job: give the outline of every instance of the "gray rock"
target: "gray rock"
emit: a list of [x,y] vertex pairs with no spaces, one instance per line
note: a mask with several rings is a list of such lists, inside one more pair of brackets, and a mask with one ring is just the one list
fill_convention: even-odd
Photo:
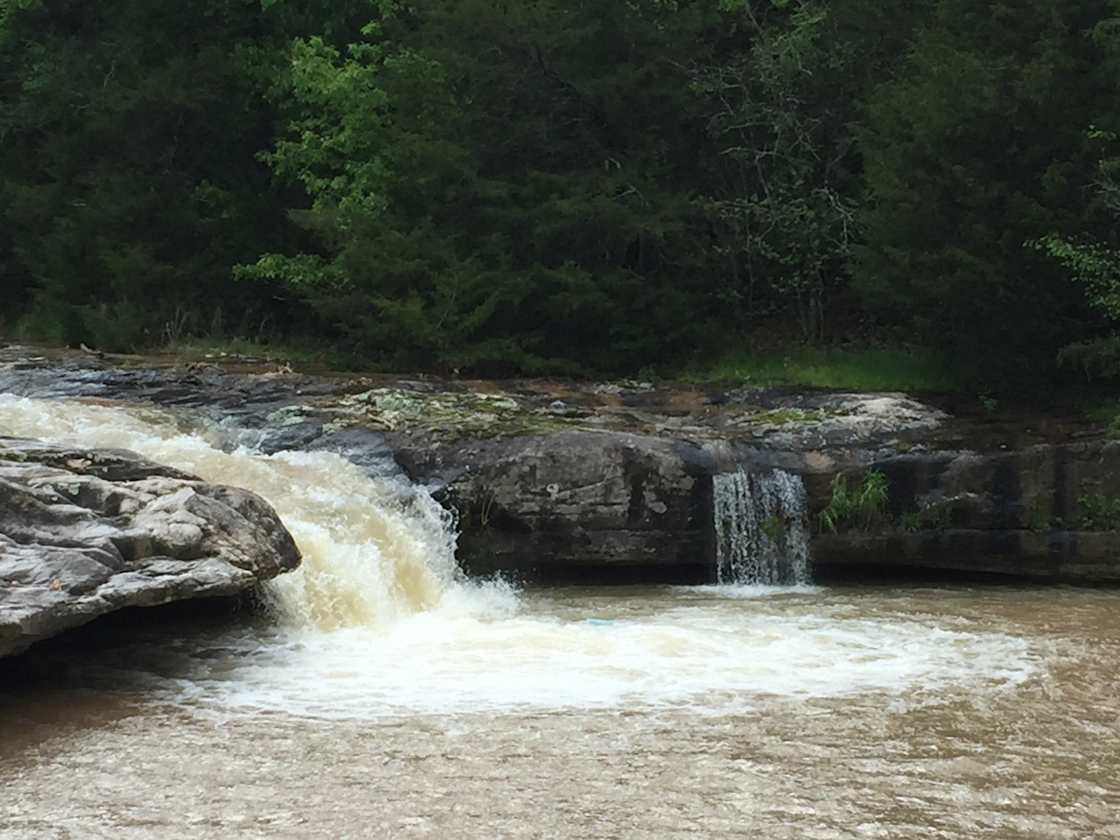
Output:
[[[963,576],[981,574],[1002,578],[1085,584],[1120,585],[1120,530],[1091,531],[1084,519],[1086,497],[1120,498],[1120,442],[1103,439],[1086,442],[1031,446],[1013,452],[935,452],[894,456],[872,465],[888,476],[890,495],[887,519],[872,533],[855,532],[819,535],[812,546],[816,571],[828,577],[844,577],[845,571],[861,567],[888,572],[947,572]],[[814,511],[826,506],[830,492],[824,475],[806,478]],[[917,528],[900,527],[907,514]]]
[[0,656],[21,652],[31,644],[125,607],[153,606],[181,599],[233,595],[299,565],[299,550],[271,507],[262,498],[241,489],[207,484],[192,476],[124,451],[63,448],[26,440],[0,437]]
[[297,375],[286,369],[223,365],[166,367],[166,361],[91,358],[88,354],[10,348],[0,351],[0,390],[31,396],[92,396],[199,411],[252,434],[240,441],[268,452],[291,448],[336,451],[380,479],[417,481],[458,513],[461,531],[460,556],[470,570],[565,581],[712,579],[713,571],[712,475],[737,469],[790,471],[804,478],[812,518],[828,504],[836,474],[858,478],[872,466],[889,478],[889,510],[872,534],[817,535],[818,567],[840,571],[858,564],[1007,575],[1086,582],[1120,580],[1114,533],[1085,533],[1083,497],[1120,498],[1120,443],[1104,441],[1101,431],[1037,415],[950,414],[900,393],[862,394],[811,389],[743,387],[719,392],[634,382],[601,385],[547,381],[478,382]]
[[461,559],[473,573],[508,572],[534,580],[625,579],[628,571],[645,580],[701,580],[712,565],[711,479],[716,463],[702,446],[681,441],[617,432],[568,431],[541,435],[414,446],[406,438],[392,439],[397,454],[412,477],[443,489],[442,499],[459,513]]

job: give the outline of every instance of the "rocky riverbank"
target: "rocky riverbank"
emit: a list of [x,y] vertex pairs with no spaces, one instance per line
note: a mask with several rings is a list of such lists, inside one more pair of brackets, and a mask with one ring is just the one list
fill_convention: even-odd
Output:
[[86,354],[9,348],[0,352],[0,391],[39,397],[77,397],[149,403],[225,420],[231,445],[251,445],[266,452],[299,449],[338,451],[374,474],[402,474],[426,486],[460,517],[460,558],[473,573],[506,572],[525,579],[572,582],[711,580],[715,569],[712,499],[713,476],[735,470],[792,472],[805,481],[811,521],[829,505],[834,477],[844,474],[856,482],[871,468],[887,476],[887,499],[874,524],[833,533],[820,528],[813,538],[813,562],[819,573],[842,578],[847,570],[926,571],[947,575],[991,574],[1020,580],[1120,583],[1114,526],[1085,508],[1120,497],[1119,446],[1093,430],[1046,417],[965,416],[902,394],[862,394],[742,388],[731,390],[655,386],[649,383],[472,382],[457,380],[303,374],[258,361],[100,358]]
[[63,448],[35,441],[0,437],[0,657],[17,653],[36,642],[91,621],[104,614],[129,607],[148,607],[185,599],[234,595],[299,565],[300,553],[276,514],[264,500],[244,490],[205,483],[192,476],[125,451]]

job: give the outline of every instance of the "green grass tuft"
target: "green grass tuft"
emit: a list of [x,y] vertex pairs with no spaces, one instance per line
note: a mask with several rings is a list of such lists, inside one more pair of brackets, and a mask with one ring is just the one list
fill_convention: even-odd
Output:
[[1079,512],[1077,520],[1078,527],[1085,530],[1096,531],[1105,531],[1120,530],[1120,498],[1107,496],[1102,494],[1082,495],[1078,500]]
[[870,530],[884,520],[889,492],[889,485],[886,475],[878,470],[870,469],[863,476],[858,487],[849,487],[847,476],[839,473],[834,479],[831,486],[832,493],[829,505],[819,513],[819,522],[822,529],[836,533],[842,530]]
[[710,366],[686,370],[681,377],[687,381],[705,384],[745,384],[765,387],[787,385],[868,391],[966,392],[974,389],[977,378],[973,373],[952,365],[939,355],[923,351],[882,349],[866,350],[826,350],[810,348],[800,348],[781,354],[763,354],[741,353],[724,358]]

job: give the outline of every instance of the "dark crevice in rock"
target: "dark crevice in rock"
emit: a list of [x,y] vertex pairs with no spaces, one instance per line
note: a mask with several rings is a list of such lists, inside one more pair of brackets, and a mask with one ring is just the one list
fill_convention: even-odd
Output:
[[14,655],[0,659],[0,700],[5,694],[18,695],[33,686],[64,688],[66,662],[95,659],[114,649],[132,647],[142,638],[177,640],[205,634],[220,632],[222,628],[243,625],[246,620],[256,620],[264,615],[259,599],[253,590],[235,595],[177,601],[150,607],[130,607],[102,615],[82,626],[64,631]]

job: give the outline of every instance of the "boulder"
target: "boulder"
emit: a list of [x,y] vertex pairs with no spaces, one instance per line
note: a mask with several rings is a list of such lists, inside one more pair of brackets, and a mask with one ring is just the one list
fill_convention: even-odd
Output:
[[298,548],[272,508],[257,495],[235,488],[208,484],[191,475],[150,462],[128,451],[74,449],[26,440],[0,437],[0,656],[17,653],[37,642],[121,608],[158,605],[182,599],[235,595],[300,564]]
[[601,582],[703,580],[713,566],[711,496],[712,457],[702,446],[683,441],[625,433],[572,430],[541,435],[469,440],[414,448],[396,440],[396,453],[409,474],[432,485],[439,498],[459,513],[459,557],[470,572],[477,574],[503,572],[538,581],[595,580]]

